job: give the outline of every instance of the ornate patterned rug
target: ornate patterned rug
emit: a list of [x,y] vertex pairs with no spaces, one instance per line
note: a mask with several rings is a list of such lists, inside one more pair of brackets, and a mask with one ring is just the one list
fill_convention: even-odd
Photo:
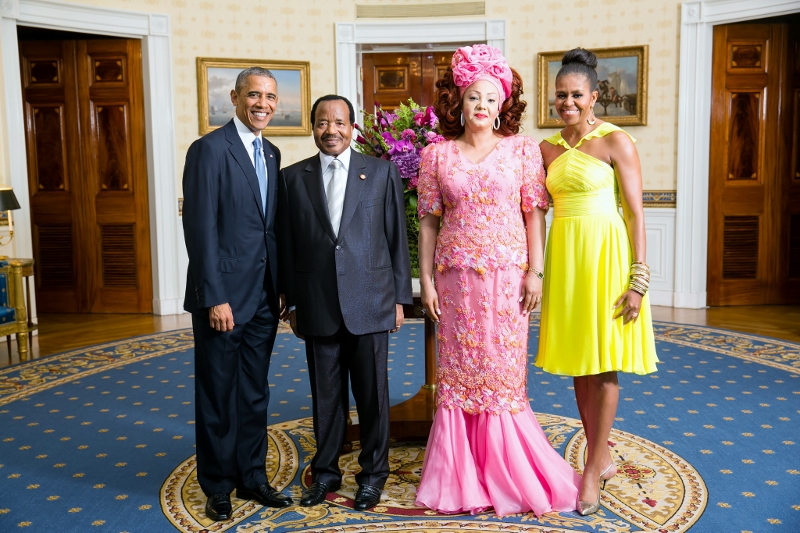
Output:
[[[365,513],[352,510],[358,449],[341,457],[344,485],[321,506],[269,509],[234,498],[234,517],[218,524],[203,516],[204,498],[196,482],[193,440],[193,343],[190,331],[182,330],[89,347],[0,370],[0,531],[69,531],[158,532],[162,531],[311,532],[434,532],[467,531],[560,533],[575,532],[800,532],[800,455],[797,426],[800,415],[800,344],[702,327],[656,323],[660,372],[647,376],[621,376],[620,407],[610,442],[620,473],[606,485],[599,514],[583,518],[576,513],[520,514],[499,519],[491,512],[474,515],[443,515],[413,506],[424,452],[424,442],[396,443],[391,447],[391,474],[380,505]],[[315,446],[310,416],[310,397],[302,342],[283,330],[278,336],[272,360],[268,471],[270,483],[296,498],[310,481],[308,466]],[[583,468],[585,440],[574,404],[571,379],[544,374],[531,365],[528,375],[532,406],[553,446],[579,471]],[[421,322],[411,322],[391,338],[390,389],[393,404],[416,394],[425,375]],[[538,323],[531,323],[531,349],[535,353]]]

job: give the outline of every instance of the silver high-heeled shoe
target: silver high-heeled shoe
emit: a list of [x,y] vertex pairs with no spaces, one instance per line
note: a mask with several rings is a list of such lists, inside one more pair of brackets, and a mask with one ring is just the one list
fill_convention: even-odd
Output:
[[598,491],[598,496],[596,502],[587,502],[578,500],[577,511],[581,516],[585,516],[596,513],[600,508],[600,494]]
[[[578,500],[577,511],[581,516],[585,516],[596,513],[600,508],[600,494],[599,492],[596,502],[587,502]],[[617,469],[615,464],[613,461],[600,473],[599,480],[602,484],[601,490],[605,489],[606,481],[613,478],[617,473]]]
[[601,490],[605,490],[605,486],[606,482],[616,476],[617,470],[615,463],[612,461],[607,468],[600,473],[599,479],[602,484]]

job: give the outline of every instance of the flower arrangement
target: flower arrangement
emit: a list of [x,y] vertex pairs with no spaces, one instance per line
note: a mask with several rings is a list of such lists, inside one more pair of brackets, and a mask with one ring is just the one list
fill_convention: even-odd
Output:
[[439,122],[432,107],[421,107],[410,98],[407,105],[402,103],[392,112],[383,111],[377,101],[375,114],[363,112],[363,125],[354,124],[358,132],[355,143],[355,149],[363,154],[377,157],[394,162],[403,178],[407,229],[412,271],[412,276],[419,277],[418,247],[419,221],[417,215],[417,187],[421,157],[420,152],[424,147],[444,140],[439,127]]

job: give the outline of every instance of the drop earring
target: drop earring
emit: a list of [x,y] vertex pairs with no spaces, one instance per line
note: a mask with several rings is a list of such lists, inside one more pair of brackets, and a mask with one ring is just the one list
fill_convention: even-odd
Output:
[[465,125],[465,121],[464,117],[463,112],[461,112],[460,119],[460,123],[462,127]]
[[596,122],[596,118],[594,114],[593,107],[593,105],[590,110],[592,115],[592,117],[591,119],[587,119],[587,123],[590,125],[594,125]]
[[499,129],[499,128],[501,124],[499,115],[498,115],[495,120],[493,125],[493,129],[495,130]]

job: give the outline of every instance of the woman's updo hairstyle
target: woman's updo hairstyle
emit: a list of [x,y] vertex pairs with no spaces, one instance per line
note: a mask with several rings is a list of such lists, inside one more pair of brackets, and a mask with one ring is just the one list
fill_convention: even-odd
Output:
[[598,84],[596,68],[598,63],[596,55],[590,51],[579,47],[566,52],[562,58],[562,65],[557,74],[556,79],[569,74],[578,74],[585,77],[589,82],[591,92],[598,90]]

